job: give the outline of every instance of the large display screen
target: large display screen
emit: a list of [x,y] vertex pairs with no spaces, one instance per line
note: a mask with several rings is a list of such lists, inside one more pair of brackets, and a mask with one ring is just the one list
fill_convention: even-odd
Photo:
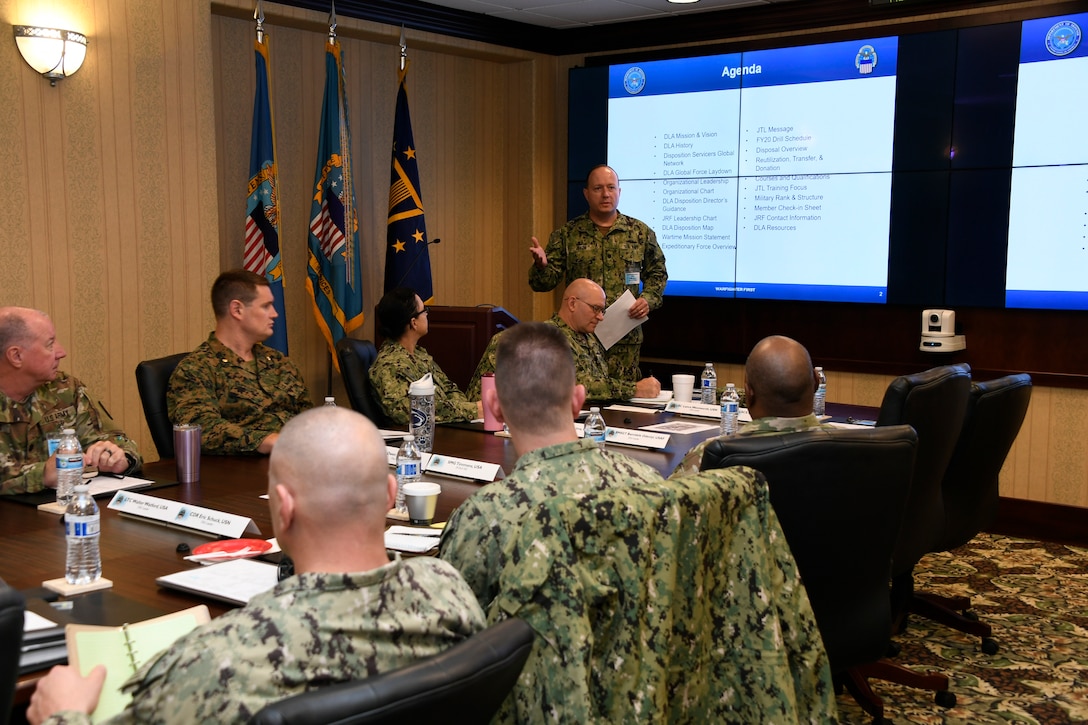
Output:
[[585,209],[581,189],[588,168],[604,161],[616,169],[621,182],[620,210],[654,227],[668,263],[668,295],[904,304],[922,306],[1088,309],[1088,56],[1088,12],[1030,20],[803,46],[679,58],[601,58],[571,72],[568,185],[572,216]]
[[1088,43],[1084,42],[1083,30],[1088,28],[1088,14],[1026,21],[1022,29],[1016,105],[1011,196],[1009,214],[1006,302],[1007,307],[1088,309],[1088,117]]
[[608,77],[608,162],[622,177],[621,207],[653,227],[669,263],[668,294],[864,302],[886,301],[893,134],[895,114],[897,38],[886,37],[803,47],[612,65]]

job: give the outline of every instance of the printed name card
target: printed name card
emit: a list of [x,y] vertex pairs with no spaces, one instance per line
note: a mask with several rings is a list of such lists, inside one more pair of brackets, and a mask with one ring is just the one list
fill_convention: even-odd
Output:
[[612,443],[650,449],[661,449],[667,446],[670,436],[666,434],[633,429],[606,427],[606,443]]
[[576,433],[579,438],[584,438],[585,434],[585,427],[584,423],[578,422],[574,423]]
[[122,490],[115,494],[107,507],[121,513],[160,522],[167,525],[191,529],[211,535],[238,538],[244,533],[260,534],[259,528],[250,518],[218,511],[181,502],[163,499]]
[[458,458],[434,453],[424,467],[425,472],[490,482],[495,480],[500,470],[500,465],[468,459]]
[[679,415],[706,418],[721,418],[721,411],[718,405],[690,402],[680,402],[673,400],[666,405],[665,410]]

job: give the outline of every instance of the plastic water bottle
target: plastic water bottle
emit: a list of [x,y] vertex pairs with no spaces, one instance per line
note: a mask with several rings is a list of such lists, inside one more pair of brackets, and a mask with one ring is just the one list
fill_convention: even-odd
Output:
[[404,439],[398,451],[396,461],[396,469],[397,491],[395,509],[399,512],[407,512],[404,493],[404,484],[421,480],[421,454],[415,443],[415,436],[409,433]]
[[70,584],[86,584],[96,580],[101,576],[100,538],[100,514],[98,506],[89,492],[89,486],[82,482],[74,488],[74,494],[67,508],[65,516],[65,525],[67,548],[65,579]]
[[83,450],[73,428],[67,428],[62,431],[62,435],[56,453],[55,461],[57,476],[57,501],[66,507],[72,499],[75,486],[82,483],[83,465]]
[[739,396],[733,383],[727,383],[726,388],[721,397],[720,406],[721,404],[720,434],[726,436],[731,436],[736,434],[738,425],[739,409]]
[[815,367],[815,373],[818,381],[818,385],[814,395],[813,412],[816,416],[821,416],[825,414],[826,404],[826,391],[827,387],[826,376],[822,367]]
[[324,399],[324,407],[337,407],[336,400],[335,402],[335,397],[331,396],[326,396]]
[[713,405],[718,402],[716,392],[716,373],[712,362],[707,362],[701,378],[701,403]]
[[584,433],[585,437],[590,438],[596,441],[599,448],[602,452],[605,448],[606,425],[599,407],[591,407],[589,416],[587,418],[584,425]]

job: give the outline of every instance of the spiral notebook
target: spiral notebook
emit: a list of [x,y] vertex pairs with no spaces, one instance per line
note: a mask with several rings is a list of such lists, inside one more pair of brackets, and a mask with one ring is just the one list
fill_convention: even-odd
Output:
[[107,674],[98,705],[91,718],[95,724],[122,712],[131,699],[131,695],[121,692],[122,685],[146,663],[180,637],[211,620],[207,605],[199,605],[191,608],[145,621],[113,627],[73,624],[66,626],[66,637],[69,664],[85,676],[98,664],[106,665]]

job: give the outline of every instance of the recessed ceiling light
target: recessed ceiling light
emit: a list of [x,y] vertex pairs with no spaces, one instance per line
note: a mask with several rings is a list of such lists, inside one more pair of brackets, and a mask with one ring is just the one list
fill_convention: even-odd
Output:
[[692,4],[697,2],[700,0],[667,0],[671,4]]

